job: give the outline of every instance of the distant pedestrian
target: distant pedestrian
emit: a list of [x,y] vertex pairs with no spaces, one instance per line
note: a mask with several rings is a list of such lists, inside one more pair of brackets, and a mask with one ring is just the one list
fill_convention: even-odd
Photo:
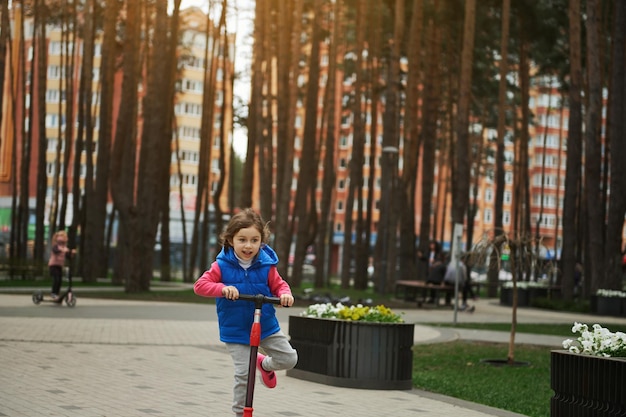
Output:
[[[468,297],[475,298],[474,292],[470,278],[469,269],[466,262],[468,257],[465,255],[458,260],[458,270],[457,267],[457,260],[451,259],[446,269],[446,273],[443,279],[444,284],[454,287],[456,281],[459,281],[459,289],[461,292],[462,303],[459,310],[466,310],[470,312],[474,311],[476,307],[467,304]],[[451,296],[446,292],[446,304],[450,304],[450,300]]]
[[[466,267],[462,259],[457,259],[459,260],[451,259],[447,266],[443,281],[446,286],[454,287],[458,281],[458,288],[462,290],[465,285],[467,273]],[[451,301],[451,296],[450,292],[446,292],[446,304],[449,305]]]
[[[446,273],[447,266],[447,262],[448,254],[440,251],[429,268],[428,276],[426,281],[428,284],[432,284],[436,286],[440,286],[443,285],[443,281]],[[434,288],[430,290],[430,295],[426,303],[430,303],[437,302],[437,292]]]
[[[216,303],[221,341],[225,343],[233,361],[235,369],[233,411],[237,417],[242,417],[245,403],[250,353],[250,333],[253,322],[255,306],[249,302],[235,302],[241,294],[273,296],[280,298],[282,306],[292,306],[294,301],[289,284],[282,279],[277,269],[278,258],[274,250],[266,244],[269,238],[269,230],[259,215],[251,209],[245,209],[232,217],[221,237],[223,247],[210,269],[204,272],[194,285],[194,291],[197,295],[217,298]],[[294,368],[297,362],[297,353],[291,346],[285,334],[281,330],[272,304],[264,304],[262,308],[260,346],[268,356],[258,354],[257,363],[263,382],[269,388],[274,388],[277,381],[274,371]]]
[[470,254],[465,254],[460,260],[465,264],[466,270],[465,281],[463,286],[462,299],[462,304],[461,309],[466,310],[473,312],[475,310],[475,306],[468,306],[468,299],[470,298],[476,300],[477,296],[472,285],[471,272],[473,266],[473,262]]
[[50,256],[48,264],[50,276],[52,277],[51,298],[57,299],[59,293],[62,285],[63,268],[65,264],[66,259],[69,259],[75,250],[68,248],[68,237],[65,231],[62,230],[55,233],[52,238],[52,244]]
[[418,250],[417,254],[419,259],[423,261],[427,261],[430,269],[437,261],[441,259],[441,246],[438,241],[432,239],[429,243],[429,250],[426,254]]
[[577,296],[581,293],[582,284],[583,280],[583,273],[584,269],[582,263],[580,262],[576,262],[574,270],[574,279],[573,277],[574,283],[574,295]]

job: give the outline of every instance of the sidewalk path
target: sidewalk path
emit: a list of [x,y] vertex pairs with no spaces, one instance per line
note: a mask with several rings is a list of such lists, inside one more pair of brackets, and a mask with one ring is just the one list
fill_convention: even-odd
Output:
[[[104,416],[108,417],[151,416],[230,416],[232,369],[230,358],[218,338],[214,305],[106,300],[79,298],[75,308],[50,304],[33,305],[29,295],[0,295],[0,416]],[[270,391],[257,382],[254,400],[255,416],[311,417],[346,416],[398,417],[425,416],[486,417],[490,416],[513,417],[517,414],[418,390],[400,391],[376,391],[338,388],[287,377],[284,372],[278,372],[278,387]],[[404,309],[405,321],[416,323],[415,343],[431,343],[460,338],[501,341],[508,341],[508,332],[488,332],[430,327],[428,323],[451,321],[451,310],[420,310]],[[509,310],[482,299],[473,315],[459,313],[458,321],[506,321]],[[518,314],[521,321],[572,322],[590,319],[526,310]],[[527,335],[533,343],[559,347],[562,337],[547,338]],[[301,309],[278,309],[283,329],[288,333],[288,315],[299,314]],[[523,344],[525,335],[518,335],[517,340]]]

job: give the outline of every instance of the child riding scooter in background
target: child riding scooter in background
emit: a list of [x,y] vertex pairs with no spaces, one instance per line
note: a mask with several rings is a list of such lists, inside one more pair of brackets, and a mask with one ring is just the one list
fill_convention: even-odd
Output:
[[68,259],[75,253],[75,249],[69,249],[67,245],[68,241],[68,234],[62,230],[56,232],[53,236],[52,241],[52,245],[50,257],[48,264],[50,274],[52,278],[52,287],[50,295],[52,299],[57,299],[61,289],[63,270],[66,259]]

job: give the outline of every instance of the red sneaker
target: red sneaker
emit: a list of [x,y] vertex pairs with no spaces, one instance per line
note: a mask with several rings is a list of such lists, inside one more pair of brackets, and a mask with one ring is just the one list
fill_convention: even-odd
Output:
[[262,363],[265,356],[261,354],[257,354],[257,367],[260,372],[262,377],[262,381],[265,386],[269,388],[273,388],[276,386],[277,382],[276,376],[274,371],[267,371],[262,367]]

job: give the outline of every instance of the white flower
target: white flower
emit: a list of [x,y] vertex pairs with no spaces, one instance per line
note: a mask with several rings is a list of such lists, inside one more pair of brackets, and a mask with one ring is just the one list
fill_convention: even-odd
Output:
[[301,313],[301,316],[312,318],[321,318],[339,320],[366,321],[371,322],[381,322],[402,323],[403,321],[400,315],[394,313],[388,308],[383,305],[372,307],[366,307],[361,304],[346,306],[341,303],[334,304],[328,303],[323,304],[315,304],[308,306],[306,310]]
[[572,333],[580,333],[580,337],[575,340],[567,339],[562,342],[563,348],[573,353],[578,353],[606,357],[626,356],[626,334],[622,332],[613,333],[598,324],[592,326],[593,331],[589,331],[588,325],[575,322],[572,328]]
[[343,306],[339,303],[335,306],[330,303],[326,303],[322,304],[314,304],[309,306],[306,311],[303,312],[302,315],[308,317],[329,318],[333,318],[336,314]]
[[[532,281],[517,281],[517,287],[518,289],[541,288],[547,288],[548,284],[547,280],[545,281],[538,281],[540,282]],[[502,284],[503,289],[504,288],[513,288],[513,282],[511,281],[507,281]]]
[[597,297],[598,296],[607,297],[611,297],[626,298],[626,292],[617,290],[602,289],[598,289],[596,292]]

